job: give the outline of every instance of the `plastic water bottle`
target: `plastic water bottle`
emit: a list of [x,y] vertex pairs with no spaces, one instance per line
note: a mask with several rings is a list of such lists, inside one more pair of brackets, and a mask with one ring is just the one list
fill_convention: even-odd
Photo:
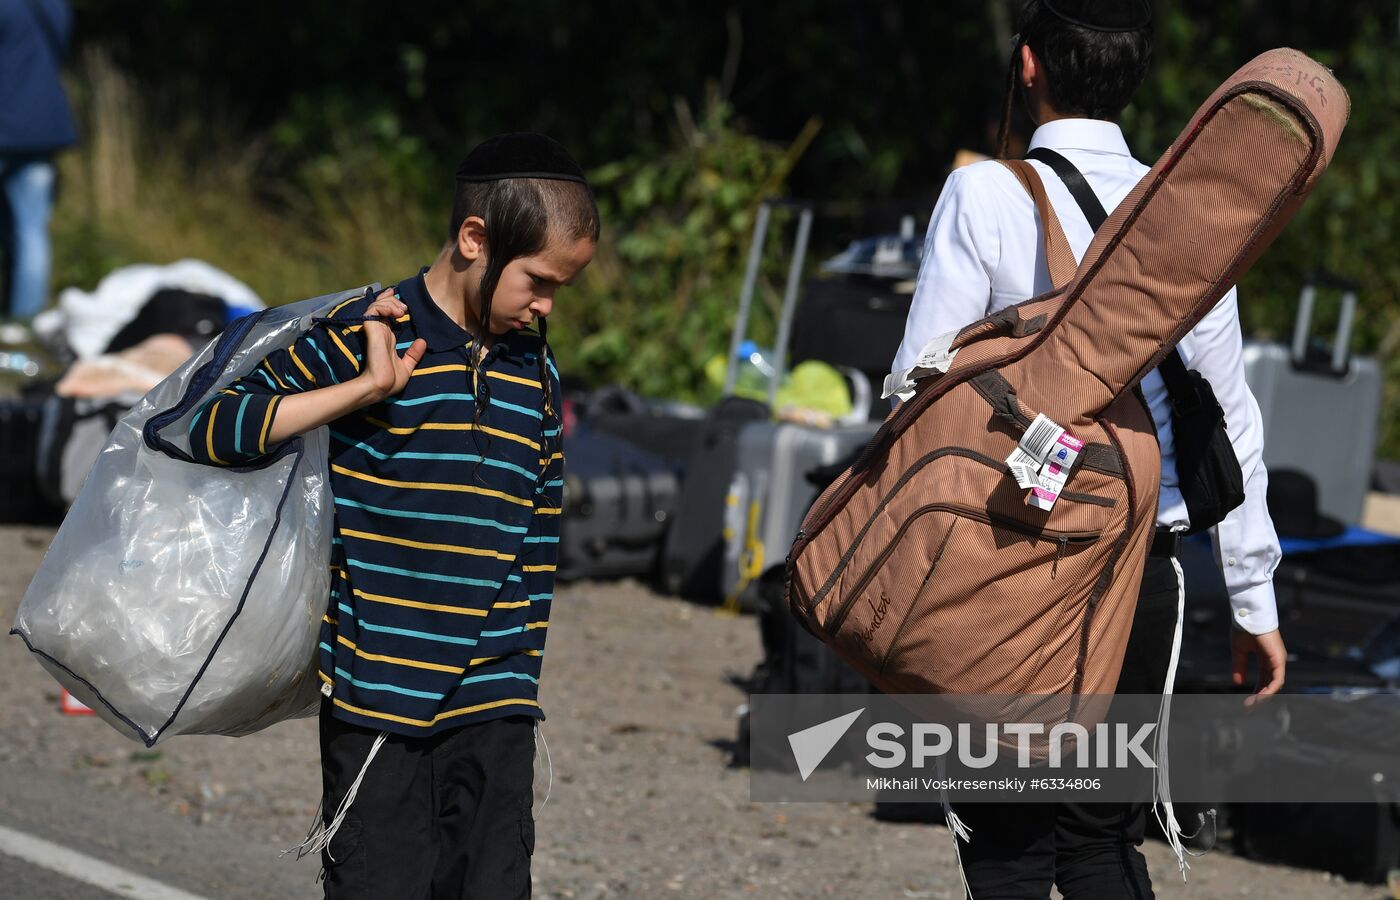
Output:
[[40,373],[40,367],[37,361],[26,353],[15,351],[0,351],[0,372],[16,373],[27,378],[34,378]]
[[774,368],[764,350],[751,340],[746,340],[739,346],[737,369],[735,384],[735,394],[756,399],[766,400],[769,386],[774,375]]

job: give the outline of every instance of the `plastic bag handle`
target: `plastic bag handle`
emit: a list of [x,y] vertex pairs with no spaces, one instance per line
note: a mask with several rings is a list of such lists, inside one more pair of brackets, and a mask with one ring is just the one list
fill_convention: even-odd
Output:
[[[149,449],[187,463],[200,464],[198,460],[163,436],[160,432],[190,412],[222,375],[229,361],[249,332],[268,313],[266,309],[238,320],[218,338],[212,358],[195,372],[180,399],[175,406],[155,414],[146,421],[142,428],[143,441]],[[265,468],[290,454],[301,452],[302,438],[298,436],[285,442],[276,450],[254,464],[222,467],[231,471],[250,471]]]

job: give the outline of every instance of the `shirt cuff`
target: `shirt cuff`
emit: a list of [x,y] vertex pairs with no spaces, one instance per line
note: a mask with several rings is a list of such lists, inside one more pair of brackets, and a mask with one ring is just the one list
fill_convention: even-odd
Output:
[[1279,623],[1274,590],[1271,581],[1246,587],[1230,595],[1233,624],[1245,631],[1255,635],[1260,635],[1279,629]]

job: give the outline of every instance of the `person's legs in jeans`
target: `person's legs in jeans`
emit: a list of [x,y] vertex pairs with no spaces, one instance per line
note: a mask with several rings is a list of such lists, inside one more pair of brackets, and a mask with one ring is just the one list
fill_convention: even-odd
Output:
[[40,157],[0,158],[0,177],[9,214],[8,221],[6,255],[10,270],[8,303],[5,312],[16,318],[29,319],[41,311],[48,298],[51,256],[48,231],[55,177],[54,165],[47,159]]
[[[1149,809],[1148,803],[1060,803],[1055,824],[1056,883],[1066,900],[1151,900],[1154,896],[1145,860],[1139,848],[1144,840]],[[1148,557],[1116,694],[1163,694],[1178,616],[1179,588],[1175,569],[1170,558]]]

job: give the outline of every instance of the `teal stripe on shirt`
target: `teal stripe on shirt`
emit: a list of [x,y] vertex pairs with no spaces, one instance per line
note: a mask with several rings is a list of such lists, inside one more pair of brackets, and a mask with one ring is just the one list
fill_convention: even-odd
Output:
[[491,405],[529,416],[538,420],[542,418],[542,412],[514,404],[509,403],[492,398],[490,401]]
[[245,395],[241,400],[235,422],[234,435],[235,453],[242,456],[241,443],[241,432],[245,409],[251,399],[251,395]]
[[360,689],[391,692],[402,695],[431,700],[442,700],[445,695],[440,693],[415,690],[394,685],[364,681],[353,677],[343,669],[336,667],[335,672],[338,677],[349,682]]
[[474,401],[474,395],[467,393],[441,393],[410,399],[405,399],[397,397],[388,398],[387,402],[394,405],[407,407],[440,401],[457,401],[470,402]]
[[311,335],[305,337],[306,342],[316,354],[325,367],[333,382],[339,385],[340,381],[336,375],[335,370],[332,366],[324,353],[315,342]]
[[[355,559],[347,558],[347,565],[357,568],[388,574],[398,575],[413,579],[498,589],[502,586],[501,582],[490,580],[444,575],[434,573],[418,572],[395,567],[377,565],[360,561]],[[519,581],[519,576],[511,575],[508,580]]]
[[[479,463],[491,467],[506,469],[531,478],[537,478],[537,473],[501,460],[486,459],[476,454],[463,454],[420,452],[385,453],[376,449],[364,442],[356,442],[351,438],[331,429],[330,434],[334,439],[354,447],[380,460],[399,459],[412,459],[430,461],[457,461]],[[415,513],[414,517],[420,516]]]
[[393,517],[437,521],[444,521],[493,528],[510,533],[523,533],[528,531],[528,526],[511,526],[492,519],[449,514],[389,509],[336,497],[335,504],[359,509],[369,512]]
[[357,617],[355,611],[343,604],[338,604],[338,609],[353,620],[359,629],[445,643],[470,646],[474,646],[479,642],[471,638],[447,636],[436,633],[374,624]]

